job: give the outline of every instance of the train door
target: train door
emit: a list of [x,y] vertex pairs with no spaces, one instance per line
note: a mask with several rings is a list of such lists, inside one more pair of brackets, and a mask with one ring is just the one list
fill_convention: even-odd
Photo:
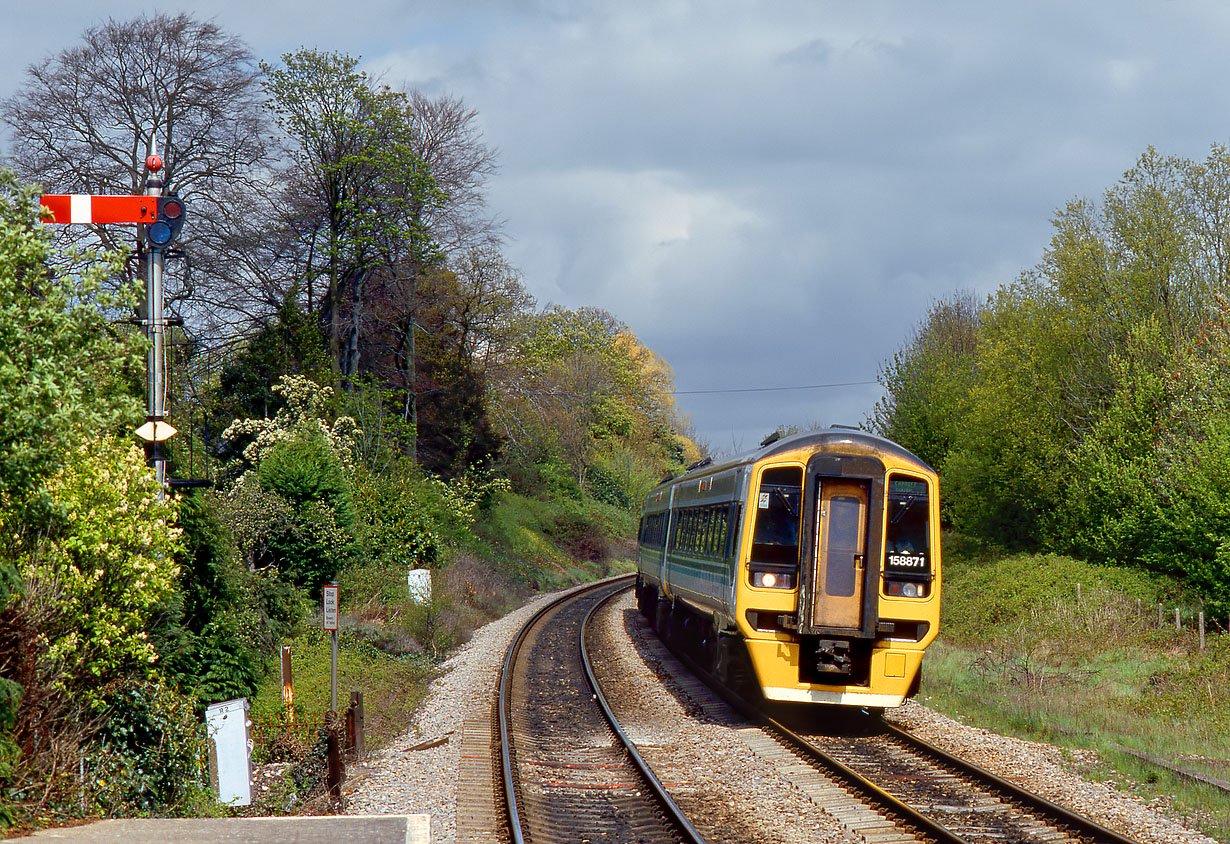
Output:
[[819,496],[816,517],[814,570],[812,578],[811,621],[813,625],[828,628],[861,629],[866,560],[868,492],[864,484],[840,479],[822,478],[818,480]]
[[675,513],[674,502],[676,487],[672,486],[669,491],[668,508],[665,514],[665,533],[662,545],[660,567],[660,584],[664,596],[670,593],[667,587],[667,575],[668,559],[673,541]]

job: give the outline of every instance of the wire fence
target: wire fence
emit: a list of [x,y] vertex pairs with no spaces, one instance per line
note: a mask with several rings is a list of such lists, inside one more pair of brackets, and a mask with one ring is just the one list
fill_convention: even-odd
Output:
[[1120,614],[1126,609],[1130,612],[1134,599],[1135,618],[1139,624],[1154,627],[1159,630],[1172,630],[1177,636],[1186,637],[1194,636],[1200,650],[1205,649],[1210,636],[1224,634],[1230,630],[1230,615],[1224,619],[1206,614],[1203,607],[1172,605],[1159,601],[1155,606],[1141,598],[1129,599],[1121,595],[1095,587],[1089,588],[1078,582],[1075,589],[1076,606],[1087,610],[1115,606]]

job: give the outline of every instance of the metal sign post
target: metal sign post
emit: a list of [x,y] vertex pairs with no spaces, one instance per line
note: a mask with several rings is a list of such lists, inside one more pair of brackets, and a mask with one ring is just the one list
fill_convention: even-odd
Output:
[[331,699],[330,712],[337,712],[337,673],[338,651],[337,637],[338,625],[338,585],[336,580],[322,589],[323,605],[323,629],[331,632]]
[[[147,351],[147,420],[152,426],[152,461],[161,497],[166,486],[166,472],[167,458],[165,448],[157,436],[159,423],[165,420],[165,331],[162,277],[164,262],[164,249],[151,243],[147,253],[146,280],[146,334],[149,344]],[[146,162],[151,174],[146,183],[146,196],[152,198],[152,205],[157,206],[157,199],[162,193],[163,183],[159,174],[163,163],[157,155],[151,155]]]

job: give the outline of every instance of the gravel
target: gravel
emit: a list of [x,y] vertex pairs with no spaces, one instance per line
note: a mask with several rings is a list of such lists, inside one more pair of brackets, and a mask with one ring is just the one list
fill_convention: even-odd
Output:
[[[592,650],[599,677],[619,679],[603,682],[605,696],[630,737],[675,800],[711,844],[743,842],[779,842],[783,844],[810,844],[814,842],[862,842],[821,810],[766,759],[750,750],[743,737],[750,726],[712,693],[698,684],[662,645],[636,611],[631,594],[626,594],[598,619],[601,645]],[[669,693],[662,693],[664,679]]]
[[[646,757],[664,766],[660,776],[688,809],[699,807],[724,840],[747,840],[747,830],[759,830],[756,840],[795,842],[850,842],[857,840],[782,778],[769,762],[752,754],[733,720],[688,696],[686,677],[672,683],[672,694],[663,694],[650,664],[632,644],[632,637],[648,635],[633,613],[629,594],[608,615],[609,641],[621,644],[602,648],[602,660],[628,682],[611,695],[617,709],[634,703],[645,711],[642,730]],[[364,766],[352,766],[345,811],[349,814],[431,814],[432,842],[455,841],[455,808],[462,726],[468,719],[487,717],[504,654],[515,633],[535,610],[556,595],[545,595],[477,631],[470,641],[443,665],[409,731],[372,756]],[[1148,844],[1215,844],[1212,839],[1188,829],[1167,814],[1167,806],[1147,804],[1109,783],[1090,782],[1074,772],[1096,762],[1095,755],[1001,736],[961,724],[912,701],[886,716],[934,744],[956,751],[989,770]],[[652,663],[657,642],[641,644]],[[748,787],[755,783],[756,792],[749,799]]]
[[472,638],[441,666],[442,675],[432,683],[427,696],[416,715],[411,729],[372,756],[364,766],[355,766],[353,787],[348,782],[345,811],[349,814],[430,814],[432,842],[453,842],[455,838],[455,808],[457,775],[459,766],[461,727],[468,718],[483,717],[492,700],[505,653],[514,636],[538,607],[554,598],[558,593],[543,596],[476,631]]

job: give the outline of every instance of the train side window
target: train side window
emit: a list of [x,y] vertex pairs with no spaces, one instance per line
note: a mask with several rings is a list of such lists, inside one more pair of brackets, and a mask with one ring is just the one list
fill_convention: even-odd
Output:
[[753,537],[752,560],[757,562],[791,564],[797,564],[799,551],[800,506],[802,494],[803,472],[802,467],[778,467],[765,470],[762,474],[756,502],[756,516]]

